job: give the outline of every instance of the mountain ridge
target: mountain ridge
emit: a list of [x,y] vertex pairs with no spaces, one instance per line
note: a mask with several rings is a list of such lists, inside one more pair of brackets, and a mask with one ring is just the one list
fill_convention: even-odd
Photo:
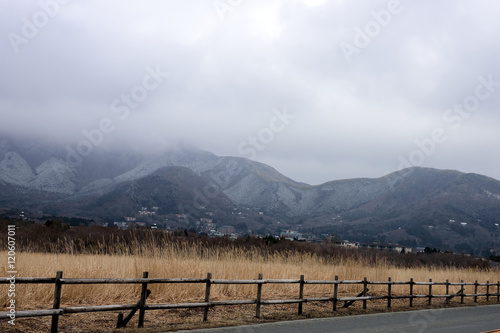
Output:
[[340,237],[366,241],[385,241],[475,250],[484,247],[500,250],[499,232],[500,214],[500,182],[490,177],[457,171],[414,167],[376,178],[357,178],[331,181],[316,185],[297,182],[283,175],[270,166],[241,157],[221,156],[194,148],[176,147],[159,154],[152,155],[130,152],[96,152],[77,166],[70,165],[61,158],[61,151],[51,147],[38,150],[34,144],[15,144],[0,137],[0,188],[4,193],[0,197],[0,208],[36,209],[61,214],[85,216],[100,219],[121,219],[138,211],[143,206],[159,206],[163,214],[183,214],[187,211],[193,220],[205,215],[208,206],[211,213],[217,212],[220,221],[228,224],[240,225],[240,230],[250,229],[277,233],[283,228],[295,229],[311,235],[334,234]]

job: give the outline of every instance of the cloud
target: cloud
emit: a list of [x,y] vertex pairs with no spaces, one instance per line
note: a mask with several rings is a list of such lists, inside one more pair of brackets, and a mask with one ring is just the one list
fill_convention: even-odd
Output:
[[[500,82],[498,29],[500,24],[495,14],[499,6],[494,0],[477,3],[462,1],[420,2],[406,0],[363,3],[340,1],[221,1],[228,5],[221,18],[213,2],[181,1],[96,1],[80,2],[56,0],[43,0],[38,3],[5,2],[0,5],[0,44],[3,60],[0,66],[0,131],[55,137],[64,144],[74,145],[84,138],[84,132],[97,128],[103,119],[110,119],[115,128],[103,140],[137,146],[151,146],[182,140],[222,155],[241,155],[237,146],[268,127],[276,109],[286,109],[297,117],[282,131],[273,133],[273,138],[255,157],[296,180],[315,183],[341,178],[381,176],[398,168],[400,156],[407,156],[416,149],[415,140],[424,140],[436,127],[445,129],[450,138],[425,160],[424,166],[479,172],[500,179],[498,168],[491,152],[498,151],[499,134],[495,129],[499,121],[500,86],[455,132],[442,118],[446,110],[473,93],[480,76],[491,76]],[[138,94],[149,69],[158,67],[169,76],[142,99]],[[138,98],[126,117],[113,109],[113,102],[135,92]],[[363,33],[370,40],[347,60],[340,46],[343,42],[354,45]],[[26,39],[26,43],[19,44],[17,54],[10,38],[13,33]],[[23,34],[30,23],[38,32],[27,39]],[[396,3],[398,10],[384,17]],[[36,20],[46,12],[47,22]]]

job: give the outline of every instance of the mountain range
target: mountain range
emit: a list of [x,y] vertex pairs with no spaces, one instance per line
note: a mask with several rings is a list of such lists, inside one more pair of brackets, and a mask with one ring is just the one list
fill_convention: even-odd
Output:
[[240,157],[220,156],[191,147],[177,146],[158,153],[146,153],[128,150],[95,150],[76,164],[68,158],[68,151],[59,145],[0,136],[0,209],[7,211],[15,209],[47,215],[91,218],[97,221],[121,221],[148,207],[157,207],[153,221],[174,227],[192,228],[200,218],[209,218],[219,225],[234,226],[240,233],[279,234],[282,230],[293,229],[307,236],[335,235],[340,238],[364,242],[390,242],[413,246],[427,246],[462,252],[500,252],[500,181],[482,175],[426,168],[413,168],[402,170],[374,179],[362,178],[332,181],[319,185],[310,185],[292,180],[268,165]]

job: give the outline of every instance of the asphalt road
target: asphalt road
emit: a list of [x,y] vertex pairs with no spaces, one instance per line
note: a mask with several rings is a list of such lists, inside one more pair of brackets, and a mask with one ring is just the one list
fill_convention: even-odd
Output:
[[180,332],[199,333],[302,333],[336,332],[359,333],[373,332],[388,333],[392,332],[396,333],[455,333],[459,332],[474,333],[500,329],[500,305],[487,305],[489,306],[467,307],[399,312],[375,314],[330,318],[299,320],[283,322],[224,328],[183,331]]

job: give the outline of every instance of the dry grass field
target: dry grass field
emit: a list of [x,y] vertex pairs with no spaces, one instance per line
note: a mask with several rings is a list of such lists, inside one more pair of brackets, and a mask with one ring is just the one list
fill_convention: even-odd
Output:
[[[64,271],[64,278],[123,278],[142,277],[142,272],[148,271],[151,278],[205,278],[210,271],[214,279],[255,279],[261,272],[265,278],[280,279],[297,279],[303,273],[306,280],[333,280],[336,274],[342,280],[359,280],[365,277],[371,281],[387,281],[389,276],[394,281],[407,281],[412,278],[416,281],[444,281],[449,278],[450,282],[470,281],[500,281],[500,272],[496,269],[483,269],[444,267],[423,267],[411,268],[397,267],[389,263],[382,257],[370,263],[358,258],[341,258],[330,260],[312,253],[300,253],[286,250],[273,253],[264,253],[246,248],[238,247],[213,248],[209,251],[200,243],[138,243],[134,246],[125,248],[115,254],[79,253],[69,246],[61,253],[17,252],[18,277],[54,277],[57,270]],[[62,306],[125,304],[137,302],[140,292],[140,285],[63,285]],[[205,286],[201,284],[155,284],[148,287],[152,292],[147,303],[203,302]],[[16,297],[17,310],[51,308],[53,299],[53,285],[31,285],[17,284]],[[63,316],[61,322],[68,332],[89,331],[89,328],[78,328],[78,321],[82,325],[89,317],[93,321],[102,320],[106,322],[94,331],[106,328],[112,331],[116,321],[116,313],[110,314],[90,314]],[[211,300],[240,299],[255,299],[257,286],[253,285],[213,285],[211,295]],[[299,285],[269,284],[263,286],[263,299],[297,298]],[[244,307],[240,310],[233,306],[230,310],[215,310],[210,318],[211,323],[227,324],[227,317],[238,318],[243,316],[252,317],[252,308]],[[21,319],[16,320],[18,332],[28,331],[47,330],[51,318],[39,319]],[[174,320],[170,315],[168,320],[183,324],[193,320],[200,325],[202,310],[178,310]],[[332,286],[305,285],[305,296],[332,296]],[[147,328],[159,324],[163,331],[167,329],[165,319],[153,320],[153,313],[164,313],[165,311],[149,311],[147,317],[154,321],[145,324]],[[341,295],[356,295],[362,287],[358,285],[342,285],[339,289]],[[7,303],[7,285],[0,285],[0,301],[4,309]],[[371,285],[370,294],[384,294],[387,287]],[[393,286],[393,294],[408,294],[408,286]],[[428,286],[415,286],[415,294],[426,294]],[[3,320],[0,324],[0,331],[9,328]],[[444,287],[436,287],[434,292],[444,293]],[[6,271],[6,260],[2,260],[1,268]],[[7,253],[2,251],[0,257],[6,259]],[[450,287],[451,292],[457,291],[460,287]],[[441,299],[434,303],[444,303]],[[233,324],[239,321],[228,321]]]

